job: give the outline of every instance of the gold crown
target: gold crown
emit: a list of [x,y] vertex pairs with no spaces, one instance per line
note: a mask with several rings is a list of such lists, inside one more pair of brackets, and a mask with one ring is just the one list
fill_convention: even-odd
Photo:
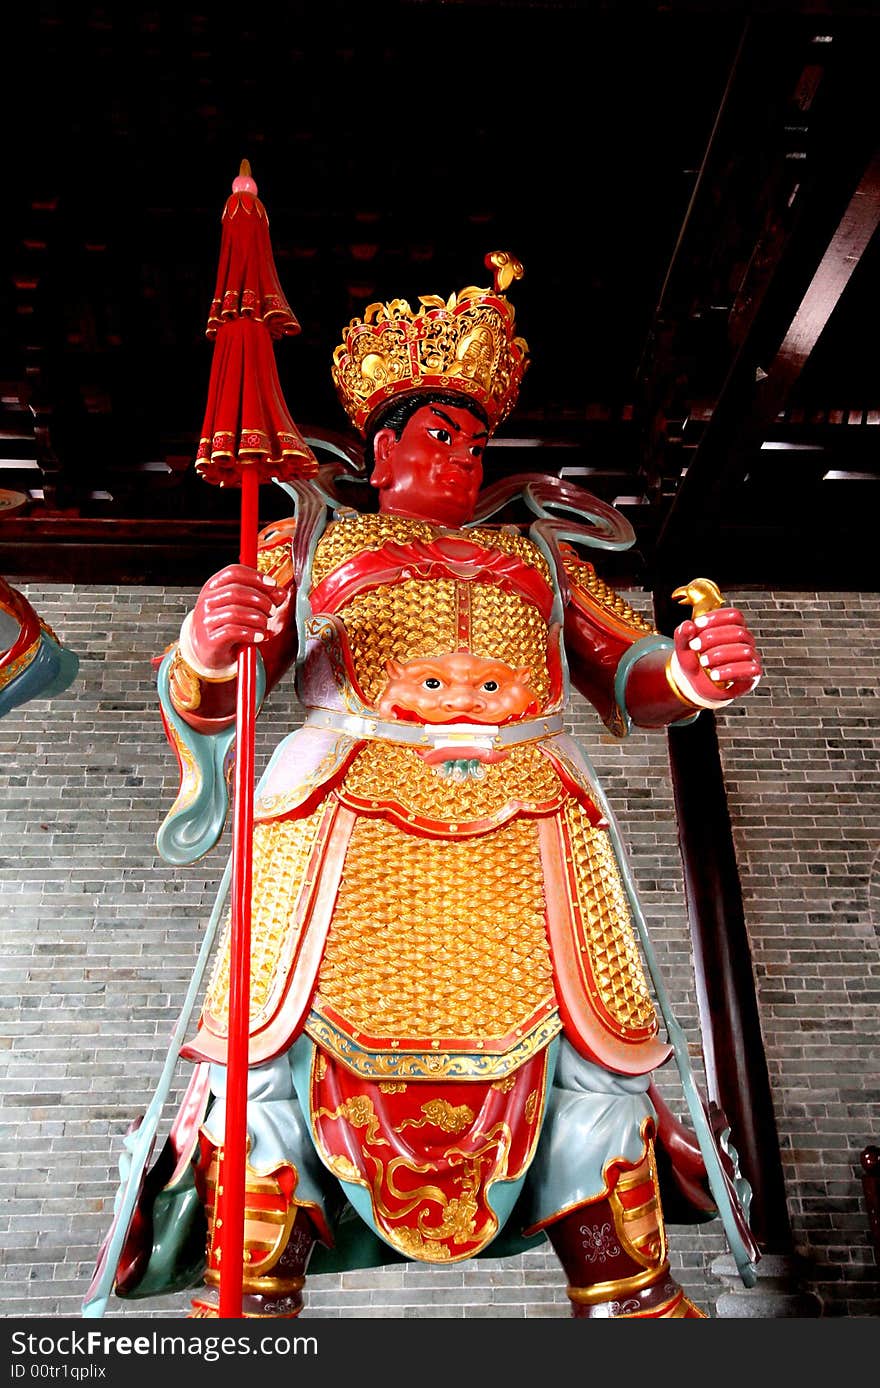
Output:
[[352,319],[333,355],[332,377],[342,404],[355,427],[364,433],[372,415],[393,397],[417,390],[453,390],[475,398],[488,414],[490,431],[503,421],[514,406],[528,361],[528,342],[514,334],[515,311],[502,292],[523,274],[523,266],[509,253],[496,251],[486,255],[484,264],[495,272],[493,289],[468,287],[444,300],[439,296],[422,296],[418,313],[403,299],[369,305],[362,318]]

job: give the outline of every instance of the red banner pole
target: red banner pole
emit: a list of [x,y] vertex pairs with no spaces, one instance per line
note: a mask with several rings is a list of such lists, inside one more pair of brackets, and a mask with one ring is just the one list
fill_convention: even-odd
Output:
[[[256,647],[247,645],[238,655],[237,719],[232,840],[232,898],[229,1023],[226,1116],[219,1208],[222,1220],[218,1242],[221,1253],[219,1308],[220,1318],[241,1318],[247,1145],[247,1099],[250,981],[254,751],[256,708]],[[257,467],[244,466],[241,473],[240,563],[256,569],[258,522],[259,484]]]

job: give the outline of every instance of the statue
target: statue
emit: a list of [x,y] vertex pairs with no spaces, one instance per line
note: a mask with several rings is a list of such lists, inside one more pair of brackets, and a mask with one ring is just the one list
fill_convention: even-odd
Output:
[[[411,1259],[439,1263],[519,1251],[549,1240],[563,1267],[574,1318],[702,1318],[669,1271],[664,1210],[704,1220],[718,1213],[720,1184],[749,1256],[746,1189],[729,1149],[676,1123],[651,1080],[674,1050],[661,1034],[645,963],[645,927],[613,813],[582,748],[563,729],[570,684],[581,691],[615,735],[687,723],[754,690],[763,669],[745,618],[705,579],[677,591],[698,604],[669,640],[610,589],[579,547],[625,548],[634,538],[623,515],[570,484],[530,474],[481,490],[484,449],[515,403],[529,356],[505,291],[523,272],[511,255],[491,254],[492,287],[371,306],[345,329],[331,368],[342,407],[360,434],[378,511],[356,510],[326,478],[287,485],[296,515],[262,530],[257,566],[231,564],[207,580],[158,672],[163,718],[182,770],[182,790],[159,835],[172,862],[201,855],[219,835],[235,713],[237,652],[246,644],[258,650],[262,697],[291,672],[305,722],[279,745],[255,792],[243,1316],[292,1317],[301,1313],[306,1273]],[[180,1274],[166,1269],[165,1287],[195,1286],[191,1316],[216,1317],[224,1238],[216,1207],[223,1176],[230,968],[228,927],[214,958],[197,1029],[179,1051],[196,1068],[183,1106],[115,1278],[119,1295],[145,1296],[160,1241],[150,1220],[155,1194],[179,1192],[198,1222]],[[493,523],[491,517],[520,497],[531,521]]]
[[0,576],[0,717],[31,700],[51,698],[69,687],[78,673],[79,659],[69,648],[65,647],[48,624],[42,620],[24,595]]

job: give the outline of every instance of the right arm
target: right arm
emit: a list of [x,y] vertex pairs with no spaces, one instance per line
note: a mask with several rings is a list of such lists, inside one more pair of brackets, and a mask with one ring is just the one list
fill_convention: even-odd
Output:
[[264,665],[267,692],[279,681],[296,656],[295,592],[289,543],[276,543],[274,527],[263,535],[256,569],[231,563],[206,581],[191,612],[184,618],[169,670],[169,694],[174,709],[194,731],[209,735],[229,727],[236,715],[238,652],[249,644],[258,647]]
[[228,812],[228,786],[234,747],[237,692],[237,652],[251,644],[262,654],[258,666],[258,690],[262,684],[261,699],[279,680],[296,656],[295,590],[289,538],[278,540],[287,523],[281,522],[262,534],[257,569],[231,564],[208,580],[201,590],[193,610],[184,620],[179,639],[153,661],[158,673],[160,705],[165,732],[177,758],[180,777],[178,794],[157,834],[157,846],[163,859],[178,865],[194,862],[217,844]]

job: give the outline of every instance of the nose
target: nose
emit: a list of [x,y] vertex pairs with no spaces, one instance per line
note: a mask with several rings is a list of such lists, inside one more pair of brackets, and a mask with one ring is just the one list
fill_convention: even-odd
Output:
[[451,688],[447,692],[443,702],[446,709],[452,712],[459,711],[475,711],[480,709],[484,706],[483,702],[473,690],[465,688]]
[[470,470],[477,465],[477,460],[473,455],[471,451],[472,444],[468,440],[455,436],[451,450],[451,456],[457,464]]

